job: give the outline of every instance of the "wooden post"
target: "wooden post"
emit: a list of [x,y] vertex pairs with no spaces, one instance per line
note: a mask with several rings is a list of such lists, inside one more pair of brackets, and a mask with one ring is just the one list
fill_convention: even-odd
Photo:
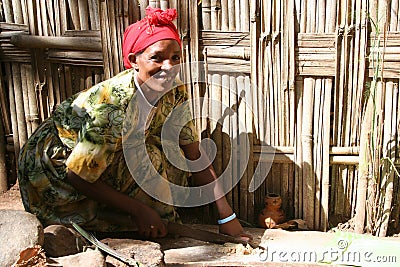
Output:
[[[4,192],[7,191],[8,187],[8,179],[6,163],[6,143],[4,127],[3,118],[5,119],[6,118],[2,116],[2,118],[0,118],[0,192]],[[2,105],[3,101],[2,100],[4,99],[0,99],[0,111],[3,111],[6,107]],[[3,84],[4,83],[0,82],[0,91],[2,92],[4,91]],[[1,72],[0,75],[1,81],[3,78]],[[2,97],[2,94],[0,94],[0,97]]]
[[314,229],[314,208],[315,186],[315,176],[313,172],[313,125],[314,103],[314,84],[315,82],[313,78],[304,78],[304,94],[303,98],[304,104],[303,118],[302,135],[303,164],[302,166],[303,170],[303,179],[304,201],[303,205],[304,209],[303,219],[307,221],[307,225],[310,229]]
[[327,231],[328,227],[329,211],[329,203],[330,193],[329,195],[330,187],[330,174],[331,174],[329,166],[330,166],[329,158],[330,142],[330,117],[325,115],[330,113],[331,105],[331,98],[332,86],[333,82],[331,78],[325,80],[325,93],[323,115],[323,125],[322,132],[323,130],[322,151],[322,179],[321,183],[322,187],[321,189],[322,193],[321,206],[321,230]]
[[78,1],[80,2],[82,1],[76,0],[68,0],[68,3],[70,8],[70,12],[72,20],[74,26],[74,30],[81,30],[80,16],[79,11],[79,5]]

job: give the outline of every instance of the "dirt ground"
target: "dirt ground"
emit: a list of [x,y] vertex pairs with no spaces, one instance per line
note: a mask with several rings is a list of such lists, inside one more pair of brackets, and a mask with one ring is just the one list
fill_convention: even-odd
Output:
[[10,210],[24,210],[20,195],[20,193],[18,185],[14,185],[14,186],[9,189],[9,190],[5,192],[0,194],[0,210],[5,210],[3,209]]

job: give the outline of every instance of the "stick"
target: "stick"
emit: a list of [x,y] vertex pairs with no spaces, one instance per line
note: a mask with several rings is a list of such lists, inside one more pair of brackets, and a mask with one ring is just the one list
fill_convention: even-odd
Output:
[[304,78],[304,98],[303,100],[306,104],[303,115],[304,115],[303,120],[304,119],[303,123],[302,132],[303,167],[304,181],[303,179],[304,196],[306,201],[307,202],[303,203],[304,209],[304,217],[310,229],[314,229],[314,207],[315,185],[315,178],[313,174],[313,141],[312,136],[313,132],[312,121],[313,123],[314,91],[314,83],[315,81],[311,78]]
[[80,22],[79,5],[78,1],[80,2],[82,1],[76,0],[68,0],[68,3],[70,8],[70,12],[74,28],[74,30],[80,30],[81,28]]
[[101,46],[99,38],[95,37],[61,37],[39,36],[35,36],[23,34],[19,34],[11,37],[10,42],[15,45],[19,47],[28,48],[38,48],[42,49],[46,48],[67,49],[85,51],[101,51]]

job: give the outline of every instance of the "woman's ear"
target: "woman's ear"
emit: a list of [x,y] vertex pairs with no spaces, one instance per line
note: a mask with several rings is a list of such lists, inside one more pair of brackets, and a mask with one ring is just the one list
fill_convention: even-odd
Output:
[[129,54],[128,55],[128,59],[133,69],[138,70],[137,57],[135,54],[131,53]]

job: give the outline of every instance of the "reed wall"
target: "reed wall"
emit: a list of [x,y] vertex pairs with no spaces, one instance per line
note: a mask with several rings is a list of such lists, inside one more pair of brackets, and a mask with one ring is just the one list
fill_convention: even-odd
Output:
[[[20,1],[2,0],[0,15],[0,58],[1,62],[0,105],[0,186],[3,191],[16,181],[15,164],[19,150],[41,121],[48,117],[56,105],[69,96],[117,73],[123,69],[121,50],[123,31],[129,24],[144,16],[144,7],[177,8],[180,19],[176,22],[183,42],[185,69],[191,97],[203,99],[193,107],[198,128],[204,138],[212,138],[217,149],[214,166],[218,174],[232,177],[231,184],[236,184],[226,196],[241,219],[254,224],[264,204],[263,198],[268,192],[282,195],[284,209],[289,219],[302,217],[311,229],[326,230],[341,223],[360,232],[368,231],[380,236],[399,229],[399,177],[396,170],[399,160],[399,124],[400,30],[399,1],[367,0],[283,0],[203,0],[199,1],[157,0],[58,0],[50,1],[26,0]],[[210,223],[216,218],[215,210],[208,206],[201,209]]]

